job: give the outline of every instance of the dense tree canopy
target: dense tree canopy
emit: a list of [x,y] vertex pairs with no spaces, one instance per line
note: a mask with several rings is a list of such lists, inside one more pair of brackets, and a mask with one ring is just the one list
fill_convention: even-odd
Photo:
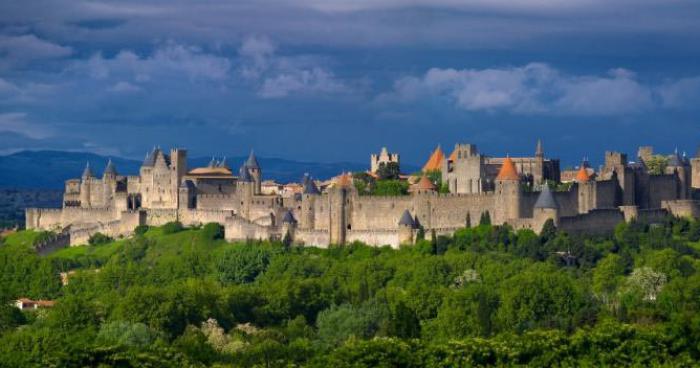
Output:
[[[31,246],[46,235],[29,231],[14,233],[0,242],[0,367],[67,366],[136,367],[206,366],[227,367],[376,367],[569,366],[693,366],[700,358],[700,250],[697,220],[670,218],[662,224],[622,223],[610,237],[571,236],[551,226],[541,233],[491,225],[486,213],[474,227],[459,230],[451,237],[425,235],[416,245],[395,249],[354,244],[326,249],[296,247],[274,242],[252,241],[231,244],[222,239],[222,227],[213,224],[183,229],[179,222],[140,230],[135,237],[63,249],[47,256],[38,256]],[[20,297],[56,300],[54,308],[21,312],[10,303]],[[70,271],[67,285],[62,286],[59,273]]]

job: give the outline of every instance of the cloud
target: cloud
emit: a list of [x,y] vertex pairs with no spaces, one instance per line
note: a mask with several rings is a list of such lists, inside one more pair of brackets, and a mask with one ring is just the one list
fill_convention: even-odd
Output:
[[610,71],[607,76],[569,75],[561,72],[546,64],[540,63],[531,63],[521,67],[482,69],[448,69],[430,68],[422,77],[410,76],[401,78],[396,81],[392,92],[379,97],[379,101],[393,101],[412,102],[427,98],[437,98],[447,100],[457,108],[468,111],[505,112],[523,114],[603,115],[616,115],[642,112],[654,107],[654,89],[639,83],[633,73],[624,69],[615,69]]
[[282,98],[294,93],[313,94],[347,92],[351,90],[348,85],[336,77],[332,71],[322,65],[317,58],[306,56],[289,57],[276,55],[274,44],[266,37],[253,37],[245,39],[238,51],[241,63],[239,73],[245,79],[258,84],[258,96],[265,98]]
[[74,62],[71,70],[84,73],[95,79],[106,79],[112,76],[128,76],[139,81],[150,80],[153,76],[174,74],[183,76],[192,81],[206,80],[215,81],[222,81],[228,78],[231,65],[230,60],[223,56],[207,53],[198,47],[183,45],[172,42],[169,42],[155,49],[150,55],[142,57],[130,50],[122,50],[112,58],[104,58],[101,52],[96,53],[86,61],[82,60]]
[[658,88],[658,93],[660,96],[662,101],[663,107],[675,109],[700,109],[700,76],[695,77],[684,78],[674,81],[668,81]]
[[0,59],[0,68],[6,69],[11,67],[22,66],[27,63],[38,60],[53,59],[66,57],[72,54],[72,48],[63,46],[41,39],[32,34],[19,35],[21,36],[0,35],[0,55],[3,55]]
[[113,92],[124,93],[138,92],[142,89],[138,86],[124,81],[120,81],[108,89]]
[[19,134],[34,139],[42,139],[51,136],[51,134],[47,128],[30,122],[27,118],[27,114],[23,112],[11,112],[9,113],[0,113],[0,135],[4,135],[10,132]]

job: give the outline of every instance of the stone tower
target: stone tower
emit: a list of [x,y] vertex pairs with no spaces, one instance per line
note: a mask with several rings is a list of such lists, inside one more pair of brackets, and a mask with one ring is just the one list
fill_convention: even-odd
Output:
[[496,178],[495,194],[495,203],[494,216],[495,224],[501,224],[511,219],[516,219],[521,217],[520,203],[522,195],[521,193],[520,178],[511,157],[506,157]]
[[261,188],[262,174],[261,169],[253,150],[251,150],[248,158],[245,165],[251,177],[254,184],[254,194],[259,195],[261,192]]
[[691,174],[691,169],[688,164],[686,158],[680,156],[677,150],[669,157],[668,164],[666,168],[666,174],[676,174],[678,183],[676,192],[678,199],[686,199],[690,198],[690,187],[692,179]]
[[371,154],[370,163],[370,169],[371,173],[377,173],[381,164],[395,163],[400,166],[399,155],[396,153],[389,153],[386,147],[382,147],[382,148],[379,154]]
[[254,195],[255,187],[255,183],[247,167],[247,164],[245,164],[240,167],[239,172],[239,176],[237,182],[237,190],[239,195],[241,199],[241,205],[239,214],[245,218],[249,218],[250,214],[250,207],[252,203],[252,199]]
[[113,163],[110,158],[107,164],[104,171],[103,176],[103,202],[105,206],[109,206],[112,202],[116,191],[116,186],[117,172],[115,167]]
[[591,180],[584,163],[582,163],[575,178],[578,188],[578,213],[585,214],[596,207],[596,202],[595,198],[596,190],[596,185],[595,181]]
[[532,229],[539,233],[541,232],[547,220],[553,220],[555,226],[559,226],[559,206],[548,185],[543,185],[542,189],[534,206],[533,211],[534,224]]
[[300,223],[300,228],[305,229],[313,229],[315,226],[315,209],[316,203],[321,193],[311,177],[308,174],[303,177],[302,185],[303,185]]
[[478,151],[476,145],[468,144],[456,144],[455,149],[451,155],[449,160],[444,160],[442,170],[442,181],[447,184],[451,193],[470,194],[482,193],[485,189],[485,180],[486,176],[485,172],[484,157]]
[[533,179],[534,184],[538,185],[544,183],[544,152],[542,142],[539,138],[536,145],[535,153],[534,166],[532,171]]
[[351,210],[351,200],[353,188],[354,188],[350,174],[343,173],[328,191],[329,226],[330,244],[342,245],[346,243],[347,230],[351,230],[351,224],[349,221]]
[[179,208],[179,194],[178,192],[183,178],[187,172],[187,151],[183,149],[171,149],[170,154],[170,160],[171,180],[170,187],[172,204],[174,208]]
[[91,187],[93,175],[88,161],[84,170],[81,177],[80,190],[80,199],[81,207],[86,208],[91,207]]
[[398,223],[399,229],[399,244],[413,244],[414,241],[413,236],[413,232],[416,227],[416,224],[413,218],[408,209],[406,209],[403,213]]

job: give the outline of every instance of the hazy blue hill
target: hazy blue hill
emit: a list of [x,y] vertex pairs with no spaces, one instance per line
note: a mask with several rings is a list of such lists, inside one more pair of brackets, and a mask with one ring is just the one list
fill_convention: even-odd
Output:
[[[0,188],[25,188],[58,189],[62,188],[66,179],[79,177],[88,161],[94,174],[101,175],[109,157],[84,152],[45,151],[24,151],[0,157]],[[318,178],[327,178],[335,175],[343,171],[358,171],[367,169],[369,163],[352,163],[348,162],[330,163],[302,162],[284,159],[257,157],[263,169],[264,179],[274,179],[280,182],[298,181],[304,173],[309,173]],[[115,157],[111,157],[117,169],[120,174],[136,174],[141,164],[141,160],[134,160]],[[190,167],[206,166],[211,159],[207,157],[196,157],[188,159]],[[226,161],[235,171],[242,164],[247,157],[228,157]],[[412,172],[418,169],[414,166],[406,166],[403,171]]]

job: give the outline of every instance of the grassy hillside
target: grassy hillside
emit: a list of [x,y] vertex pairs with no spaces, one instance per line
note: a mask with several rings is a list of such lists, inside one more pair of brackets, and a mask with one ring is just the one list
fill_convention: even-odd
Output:
[[[64,249],[45,257],[36,256],[31,247],[43,234],[24,230],[6,237],[0,245],[0,296],[5,302],[23,296],[57,300],[55,308],[21,313],[14,307],[0,307],[0,366],[22,367],[31,366],[169,367],[176,366],[257,367],[376,367],[569,366],[692,366],[700,357],[700,222],[670,218],[664,225],[622,224],[610,238],[571,237],[550,227],[541,234],[485,225],[397,250],[355,244],[327,249],[303,248],[268,242],[229,243],[221,239],[220,227],[213,225],[179,231],[176,225],[153,228],[133,238]],[[61,286],[58,273],[72,271],[68,285]]]

